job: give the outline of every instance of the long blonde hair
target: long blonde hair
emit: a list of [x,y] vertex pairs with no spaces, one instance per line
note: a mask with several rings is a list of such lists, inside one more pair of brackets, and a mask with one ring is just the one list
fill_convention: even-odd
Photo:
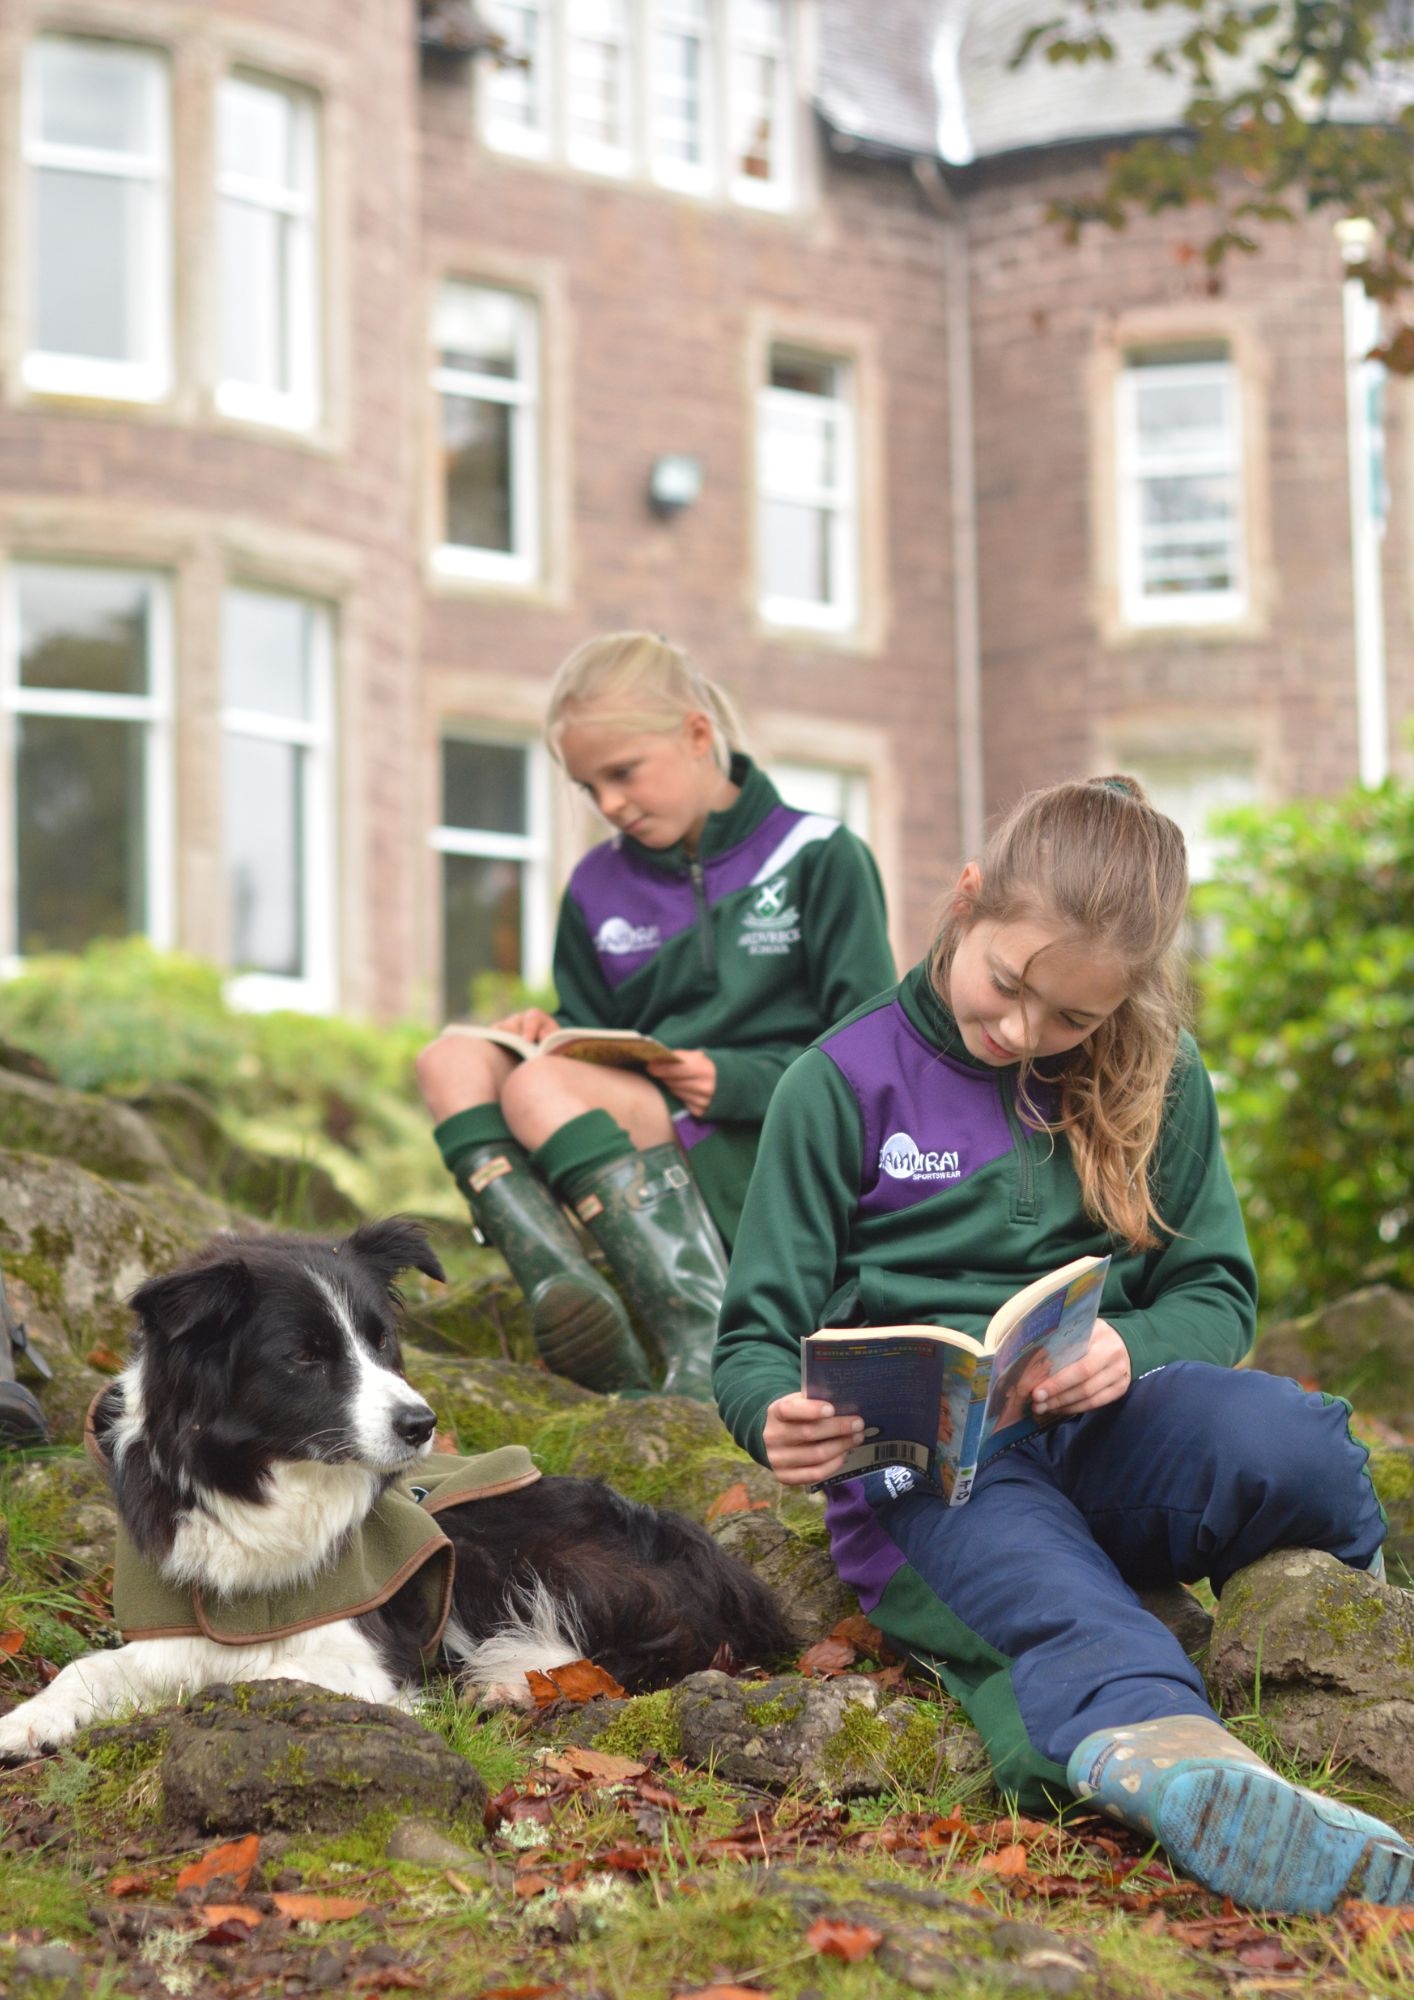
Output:
[[1150,1175],[1189,995],[1179,941],[1189,894],[1184,838],[1175,823],[1152,806],[1134,778],[1115,776],[1056,785],[1024,797],[989,838],[980,861],[980,882],[966,905],[946,917],[928,958],[931,982],[946,1004],[953,956],[961,935],[978,920],[1043,922],[1117,962],[1129,987],[1125,999],[1069,1056],[1058,1079],[1059,1111],[1053,1119],[1043,1118],[1029,1094],[1030,1064],[1022,1064],[1019,1091],[1028,1118],[1039,1127],[1066,1134],[1087,1214],[1136,1249],[1155,1248],[1166,1226],[1155,1208]]
[[735,706],[724,690],[700,672],[684,649],[648,631],[628,631],[599,636],[582,643],[561,663],[552,685],[546,723],[547,738],[557,758],[560,753],[560,733],[574,711],[594,705],[597,720],[637,732],[666,732],[676,729],[687,715],[700,710],[712,723],[714,757],[720,771],[729,775],[732,752],[744,749],[743,732]]

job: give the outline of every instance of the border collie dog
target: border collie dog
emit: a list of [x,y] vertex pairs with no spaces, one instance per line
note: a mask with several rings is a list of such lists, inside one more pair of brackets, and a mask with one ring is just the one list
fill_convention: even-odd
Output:
[[[416,1224],[397,1218],[363,1225],[338,1244],[308,1238],[220,1239],[176,1271],[143,1284],[131,1300],[139,1324],[130,1365],[97,1399],[89,1431],[108,1472],[127,1545],[161,1587],[210,1605],[299,1593],[344,1559],[394,1481],[407,1481],[433,1450],[434,1412],[401,1374],[395,1279],[408,1266],[441,1280],[442,1268]],[[434,1515],[452,1548],[455,1578],[435,1669],[455,1676],[469,1697],[531,1704],[526,1674],[592,1658],[632,1692],[666,1684],[721,1660],[764,1661],[790,1651],[790,1637],[770,1591],[691,1520],[630,1502],[597,1480],[537,1476],[527,1460],[520,1477]],[[409,1583],[362,1613],[237,1643],[206,1636],[206,1620],[177,1636],[144,1636],[69,1664],[41,1693],[0,1718],[0,1762],[63,1743],[90,1722],[175,1698],[210,1682],[286,1678],[405,1708],[423,1686],[428,1636]]]

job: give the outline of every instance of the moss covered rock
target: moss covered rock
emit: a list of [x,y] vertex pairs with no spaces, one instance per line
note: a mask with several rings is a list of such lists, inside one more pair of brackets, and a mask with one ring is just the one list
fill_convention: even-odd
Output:
[[534,1449],[541,1433],[557,1416],[603,1404],[603,1398],[541,1368],[498,1359],[467,1358],[445,1352],[429,1352],[412,1342],[404,1341],[404,1360],[408,1378],[433,1406],[440,1426],[454,1430],[460,1448],[467,1452],[490,1450],[509,1443],[522,1443]]
[[0,1067],[0,1144],[12,1150],[70,1159],[103,1178],[139,1181],[172,1174],[174,1162],[153,1127],[130,1106],[112,1099],[65,1089],[53,1082]]
[[770,1512],[744,1510],[726,1515],[712,1523],[712,1532],[721,1545],[743,1561],[773,1590],[797,1645],[805,1648],[829,1633],[840,1620],[859,1612],[856,1595],[842,1582],[826,1549],[801,1537],[787,1523]]
[[468,1831],[478,1827],[488,1791],[477,1771],[438,1736],[402,1712],[283,1680],[236,1685],[212,1685],[187,1705],[160,1717],[167,1736],[160,1769],[164,1816],[170,1825],[206,1832],[242,1832],[278,1828],[297,1831],[342,1831],[380,1812],[423,1813]]
[[1314,1379],[1325,1389],[1348,1398],[1359,1410],[1382,1417],[1402,1429],[1414,1428],[1414,1296],[1383,1284],[1362,1288],[1300,1317],[1275,1323],[1262,1331],[1252,1355],[1254,1365],[1269,1372]]
[[1207,1666],[1208,1681],[1229,1711],[1250,1707],[1260,1682],[1261,1714],[1287,1753],[1315,1765],[1326,1758],[1349,1769],[1346,1782],[1371,1784],[1398,1800],[1414,1804],[1414,1594],[1379,1583],[1322,1552],[1288,1548],[1236,1574],[1220,1599]]
[[361,1213],[324,1167],[311,1159],[255,1151],[227,1133],[215,1108],[199,1093],[183,1085],[164,1082],[125,1101],[159,1135],[173,1162],[196,1186],[254,1216],[279,1219],[288,1227],[320,1232],[344,1232],[357,1224]]
[[803,1783],[839,1799],[920,1783],[938,1765],[942,1718],[935,1706],[901,1697],[882,1702],[876,1685],[865,1677],[847,1675],[822,1681],[784,1675],[762,1683],[740,1681],[711,1669],[688,1677],[671,1694],[671,1712],[679,1754],[691,1763],[711,1767],[718,1778],[779,1791]]
[[1371,1447],[1369,1469],[1388,1521],[1388,1534],[1385,1547],[1392,1580],[1398,1580],[1401,1568],[1406,1577],[1414,1578],[1414,1447],[1407,1445],[1376,1444]]
[[486,1359],[514,1360],[533,1366],[537,1357],[524,1298],[497,1257],[489,1268],[433,1296],[409,1302],[405,1318],[406,1336],[420,1346]]
[[544,1470],[605,1479],[633,1498],[674,1509],[700,1520],[731,1487],[745,1485],[749,1499],[776,1503],[781,1491],[773,1476],[734,1445],[713,1408],[678,1397],[645,1397],[628,1400],[591,1396],[586,1403],[550,1420],[535,1439],[536,1454]]

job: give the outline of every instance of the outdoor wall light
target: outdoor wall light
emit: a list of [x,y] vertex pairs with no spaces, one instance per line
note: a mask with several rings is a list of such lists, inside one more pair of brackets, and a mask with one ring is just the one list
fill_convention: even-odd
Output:
[[668,518],[695,503],[701,495],[703,484],[703,471],[700,459],[690,454],[671,453],[658,456],[652,463],[648,485],[648,500],[653,512],[663,518]]

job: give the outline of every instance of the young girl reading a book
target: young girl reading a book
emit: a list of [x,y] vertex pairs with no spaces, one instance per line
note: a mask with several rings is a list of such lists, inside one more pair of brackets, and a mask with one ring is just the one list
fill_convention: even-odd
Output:
[[1181,1021],[1178,942],[1188,891],[1182,836],[1130,780],[1060,784],[1023,800],[961,877],[933,952],[892,991],[856,1011],[793,1065],[773,1097],[729,1278],[713,1372],[721,1411],[734,1436],[787,1485],[812,1484],[838,1471],[863,1424],[799,1393],[800,1337],[820,1325],[945,1324],[976,1333],[1015,1289],[1071,1255],[1113,1252],[1099,1319],[1086,1355],[1032,1390],[1032,1411],[1046,1426],[983,1465],[967,1504],[950,1509],[902,1466],[833,1486],[826,1511],[836,1565],[899,1650],[935,1668],[984,1734],[999,1785],[1031,1812],[1075,1794],[1160,1841],[1177,1864],[1207,1887],[1263,1910],[1326,1910],[1344,1893],[1384,1903],[1414,1900],[1414,1850],[1380,1821],[1285,1782],[1224,1729],[1187,1654],[1135,1595],[1141,1586],[1208,1577],[1219,1592],[1237,1570],[1280,1546],[1309,1546],[1382,1577],[1383,1515],[1341,1402],[1235,1365],[1254,1335],[1255,1276],[1218,1135],[1213,1088]]
[[[564,662],[552,687],[546,733],[554,754],[615,832],[576,867],[561,907],[553,961],[559,1017],[531,1008],[498,1025],[539,1044],[560,1025],[641,1030],[674,1051],[643,1074],[546,1053],[523,1063],[497,1044],[448,1028],[419,1055],[418,1079],[444,1160],[464,1192],[480,1232],[502,1252],[528,1299],[538,1350],[551,1368],[596,1389],[649,1390],[660,1373],[664,1390],[710,1400],[710,1355],[730,1247],[769,1095],[788,1063],[834,1020],[895,979],[879,876],[866,846],[835,820],[789,808],[745,754],[731,704],[679,648],[649,633],[629,632],[588,641]],[[570,1205],[604,1250],[631,1309],[585,1258],[560,1203]]]

